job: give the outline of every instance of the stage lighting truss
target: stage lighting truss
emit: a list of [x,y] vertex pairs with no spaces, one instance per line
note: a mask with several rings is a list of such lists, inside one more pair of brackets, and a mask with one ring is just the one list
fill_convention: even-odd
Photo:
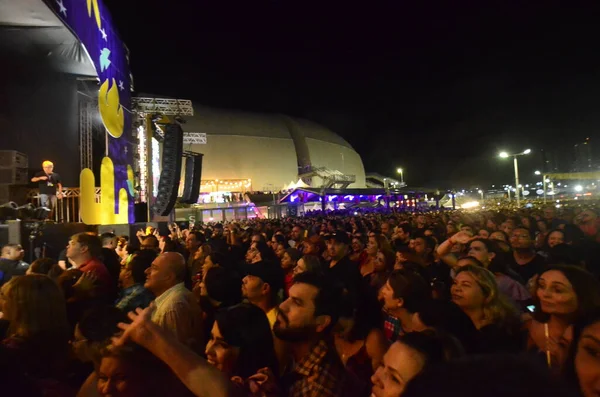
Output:
[[[139,116],[140,124],[137,128],[139,163],[138,162],[139,176],[140,201],[147,202],[148,194],[148,173],[152,172],[154,179],[160,175],[160,153],[159,144],[164,137],[164,132],[159,124],[160,116],[174,116],[173,119],[180,123],[185,123],[185,116],[194,116],[194,111],[191,100],[165,98],[133,97],[132,100],[134,112]],[[183,144],[207,144],[207,134],[198,132],[184,132]],[[145,127],[143,120],[149,115],[152,115],[153,133],[153,137],[152,142],[147,142]],[[148,158],[146,150],[148,144],[151,145],[152,158]],[[158,187],[158,181],[154,181],[154,195]]]
[[180,116],[193,116],[194,112],[191,100],[178,99],[156,98],[134,97],[132,100],[135,111],[142,117],[150,113],[156,113],[165,115]]
[[207,144],[207,137],[206,133],[190,132],[185,132],[184,134],[183,143],[186,144]]

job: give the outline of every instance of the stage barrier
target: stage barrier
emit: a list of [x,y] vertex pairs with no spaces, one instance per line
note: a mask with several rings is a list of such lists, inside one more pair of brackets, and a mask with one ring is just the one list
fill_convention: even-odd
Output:
[[[63,199],[57,201],[57,206],[50,219],[58,223],[62,223],[81,222],[81,215],[79,210],[80,206],[79,200],[80,196],[80,188],[72,188],[68,187],[63,189]],[[32,204],[37,207],[40,205],[39,189],[30,189],[27,194],[27,202]],[[95,190],[95,200],[97,204],[100,203],[101,189],[97,187]]]

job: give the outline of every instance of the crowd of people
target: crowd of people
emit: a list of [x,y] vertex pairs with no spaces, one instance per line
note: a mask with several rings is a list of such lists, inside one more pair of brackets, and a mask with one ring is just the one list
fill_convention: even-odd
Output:
[[166,236],[151,227],[130,238],[108,234],[81,233],[72,236],[58,258],[40,258],[27,265],[20,245],[5,245],[0,262],[0,337],[0,391],[3,395],[36,396],[388,396],[600,396],[600,218],[594,206],[488,211],[329,213],[279,220],[262,219],[202,225],[182,230],[174,223]]

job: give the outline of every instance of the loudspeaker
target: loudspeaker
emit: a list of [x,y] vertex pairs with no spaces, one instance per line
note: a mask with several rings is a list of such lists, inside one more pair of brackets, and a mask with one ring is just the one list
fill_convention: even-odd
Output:
[[202,166],[203,154],[194,154],[194,155],[186,158],[186,166],[184,190],[183,195],[180,201],[183,203],[193,204],[197,203],[200,191],[200,187],[202,170]]
[[154,213],[161,216],[167,216],[172,210],[176,202],[181,173],[183,145],[183,130],[179,124],[167,124],[164,129],[164,135],[162,159],[162,169],[158,186],[158,193],[153,208]]

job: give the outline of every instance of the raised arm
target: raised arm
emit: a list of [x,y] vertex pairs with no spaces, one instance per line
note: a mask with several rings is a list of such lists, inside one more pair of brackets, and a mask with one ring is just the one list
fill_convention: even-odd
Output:
[[445,263],[452,268],[456,267],[457,261],[456,256],[452,255],[451,251],[453,246],[457,244],[466,244],[470,241],[472,237],[469,233],[461,231],[455,234],[446,240],[438,246],[437,251],[438,257]]
[[220,371],[180,342],[173,336],[159,327],[151,321],[151,313],[154,308],[153,305],[143,310],[138,308],[135,313],[130,312],[128,317],[134,321],[130,324],[120,323],[119,326],[124,332],[121,336],[113,338],[113,344],[120,345],[130,340],[145,348],[168,365],[175,374],[195,396],[218,397],[241,396],[240,390]]

